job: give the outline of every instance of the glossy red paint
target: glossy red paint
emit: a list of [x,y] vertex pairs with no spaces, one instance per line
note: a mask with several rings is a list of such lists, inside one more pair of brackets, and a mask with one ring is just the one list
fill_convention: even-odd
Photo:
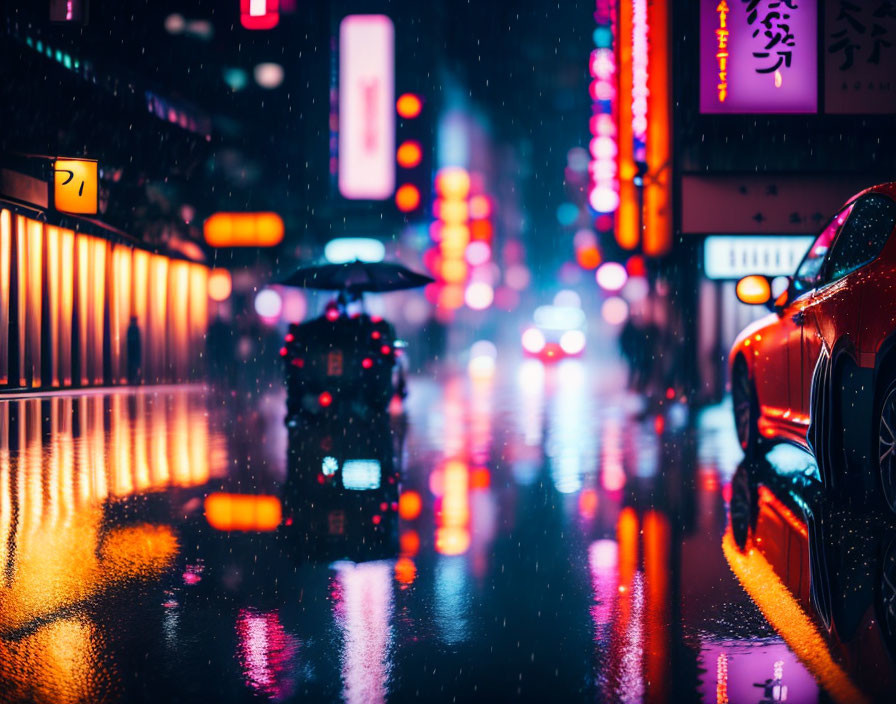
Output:
[[762,436],[773,441],[787,440],[808,448],[807,434],[810,418],[810,394],[813,375],[821,354],[847,353],[858,367],[876,367],[879,355],[896,333],[896,239],[893,235],[896,216],[896,182],[871,187],[850,199],[823,228],[791,279],[789,290],[775,301],[774,311],[744,329],[734,343],[729,357],[730,373],[739,358],[745,363],[757,397],[759,409],[758,428]]

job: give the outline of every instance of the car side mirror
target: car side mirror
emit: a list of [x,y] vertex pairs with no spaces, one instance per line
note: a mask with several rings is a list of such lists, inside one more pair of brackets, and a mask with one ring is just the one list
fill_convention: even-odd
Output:
[[771,283],[767,276],[759,275],[750,275],[739,280],[736,286],[736,294],[738,299],[743,303],[751,305],[767,305],[772,299]]

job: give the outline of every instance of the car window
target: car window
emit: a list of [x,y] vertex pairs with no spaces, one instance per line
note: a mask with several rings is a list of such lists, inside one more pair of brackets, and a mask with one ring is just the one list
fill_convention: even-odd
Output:
[[821,281],[822,268],[832,243],[851,210],[852,203],[834,216],[812,244],[798,267],[792,283],[797,295],[817,287]]
[[858,199],[834,243],[824,275],[825,283],[835,281],[874,259],[881,251],[896,223],[896,202],[883,195],[873,193]]

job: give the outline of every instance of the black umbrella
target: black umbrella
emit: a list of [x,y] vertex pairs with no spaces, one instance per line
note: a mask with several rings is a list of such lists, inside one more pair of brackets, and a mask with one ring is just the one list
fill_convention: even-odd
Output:
[[284,285],[323,290],[346,290],[354,293],[395,291],[420,287],[435,281],[431,277],[414,272],[399,264],[386,262],[364,262],[357,260],[352,262],[304,267],[298,269],[280,283]]

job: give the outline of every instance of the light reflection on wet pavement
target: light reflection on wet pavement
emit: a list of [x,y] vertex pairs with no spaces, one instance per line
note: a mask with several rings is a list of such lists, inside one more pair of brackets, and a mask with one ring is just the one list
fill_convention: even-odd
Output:
[[[0,401],[0,699],[56,701],[431,700],[768,701],[813,701],[843,694],[840,681],[816,672],[785,632],[790,622],[762,614],[762,575],[723,552],[726,506],[739,456],[726,407],[703,411],[696,431],[685,429],[683,406],[647,414],[640,400],[618,389],[624,371],[602,360],[600,365],[570,360],[546,369],[536,362],[499,364],[495,376],[443,370],[438,380],[414,378],[406,417],[286,430],[281,396],[222,396],[194,387]],[[335,491],[321,469],[331,466],[364,491]],[[402,471],[400,501],[391,470]]]

